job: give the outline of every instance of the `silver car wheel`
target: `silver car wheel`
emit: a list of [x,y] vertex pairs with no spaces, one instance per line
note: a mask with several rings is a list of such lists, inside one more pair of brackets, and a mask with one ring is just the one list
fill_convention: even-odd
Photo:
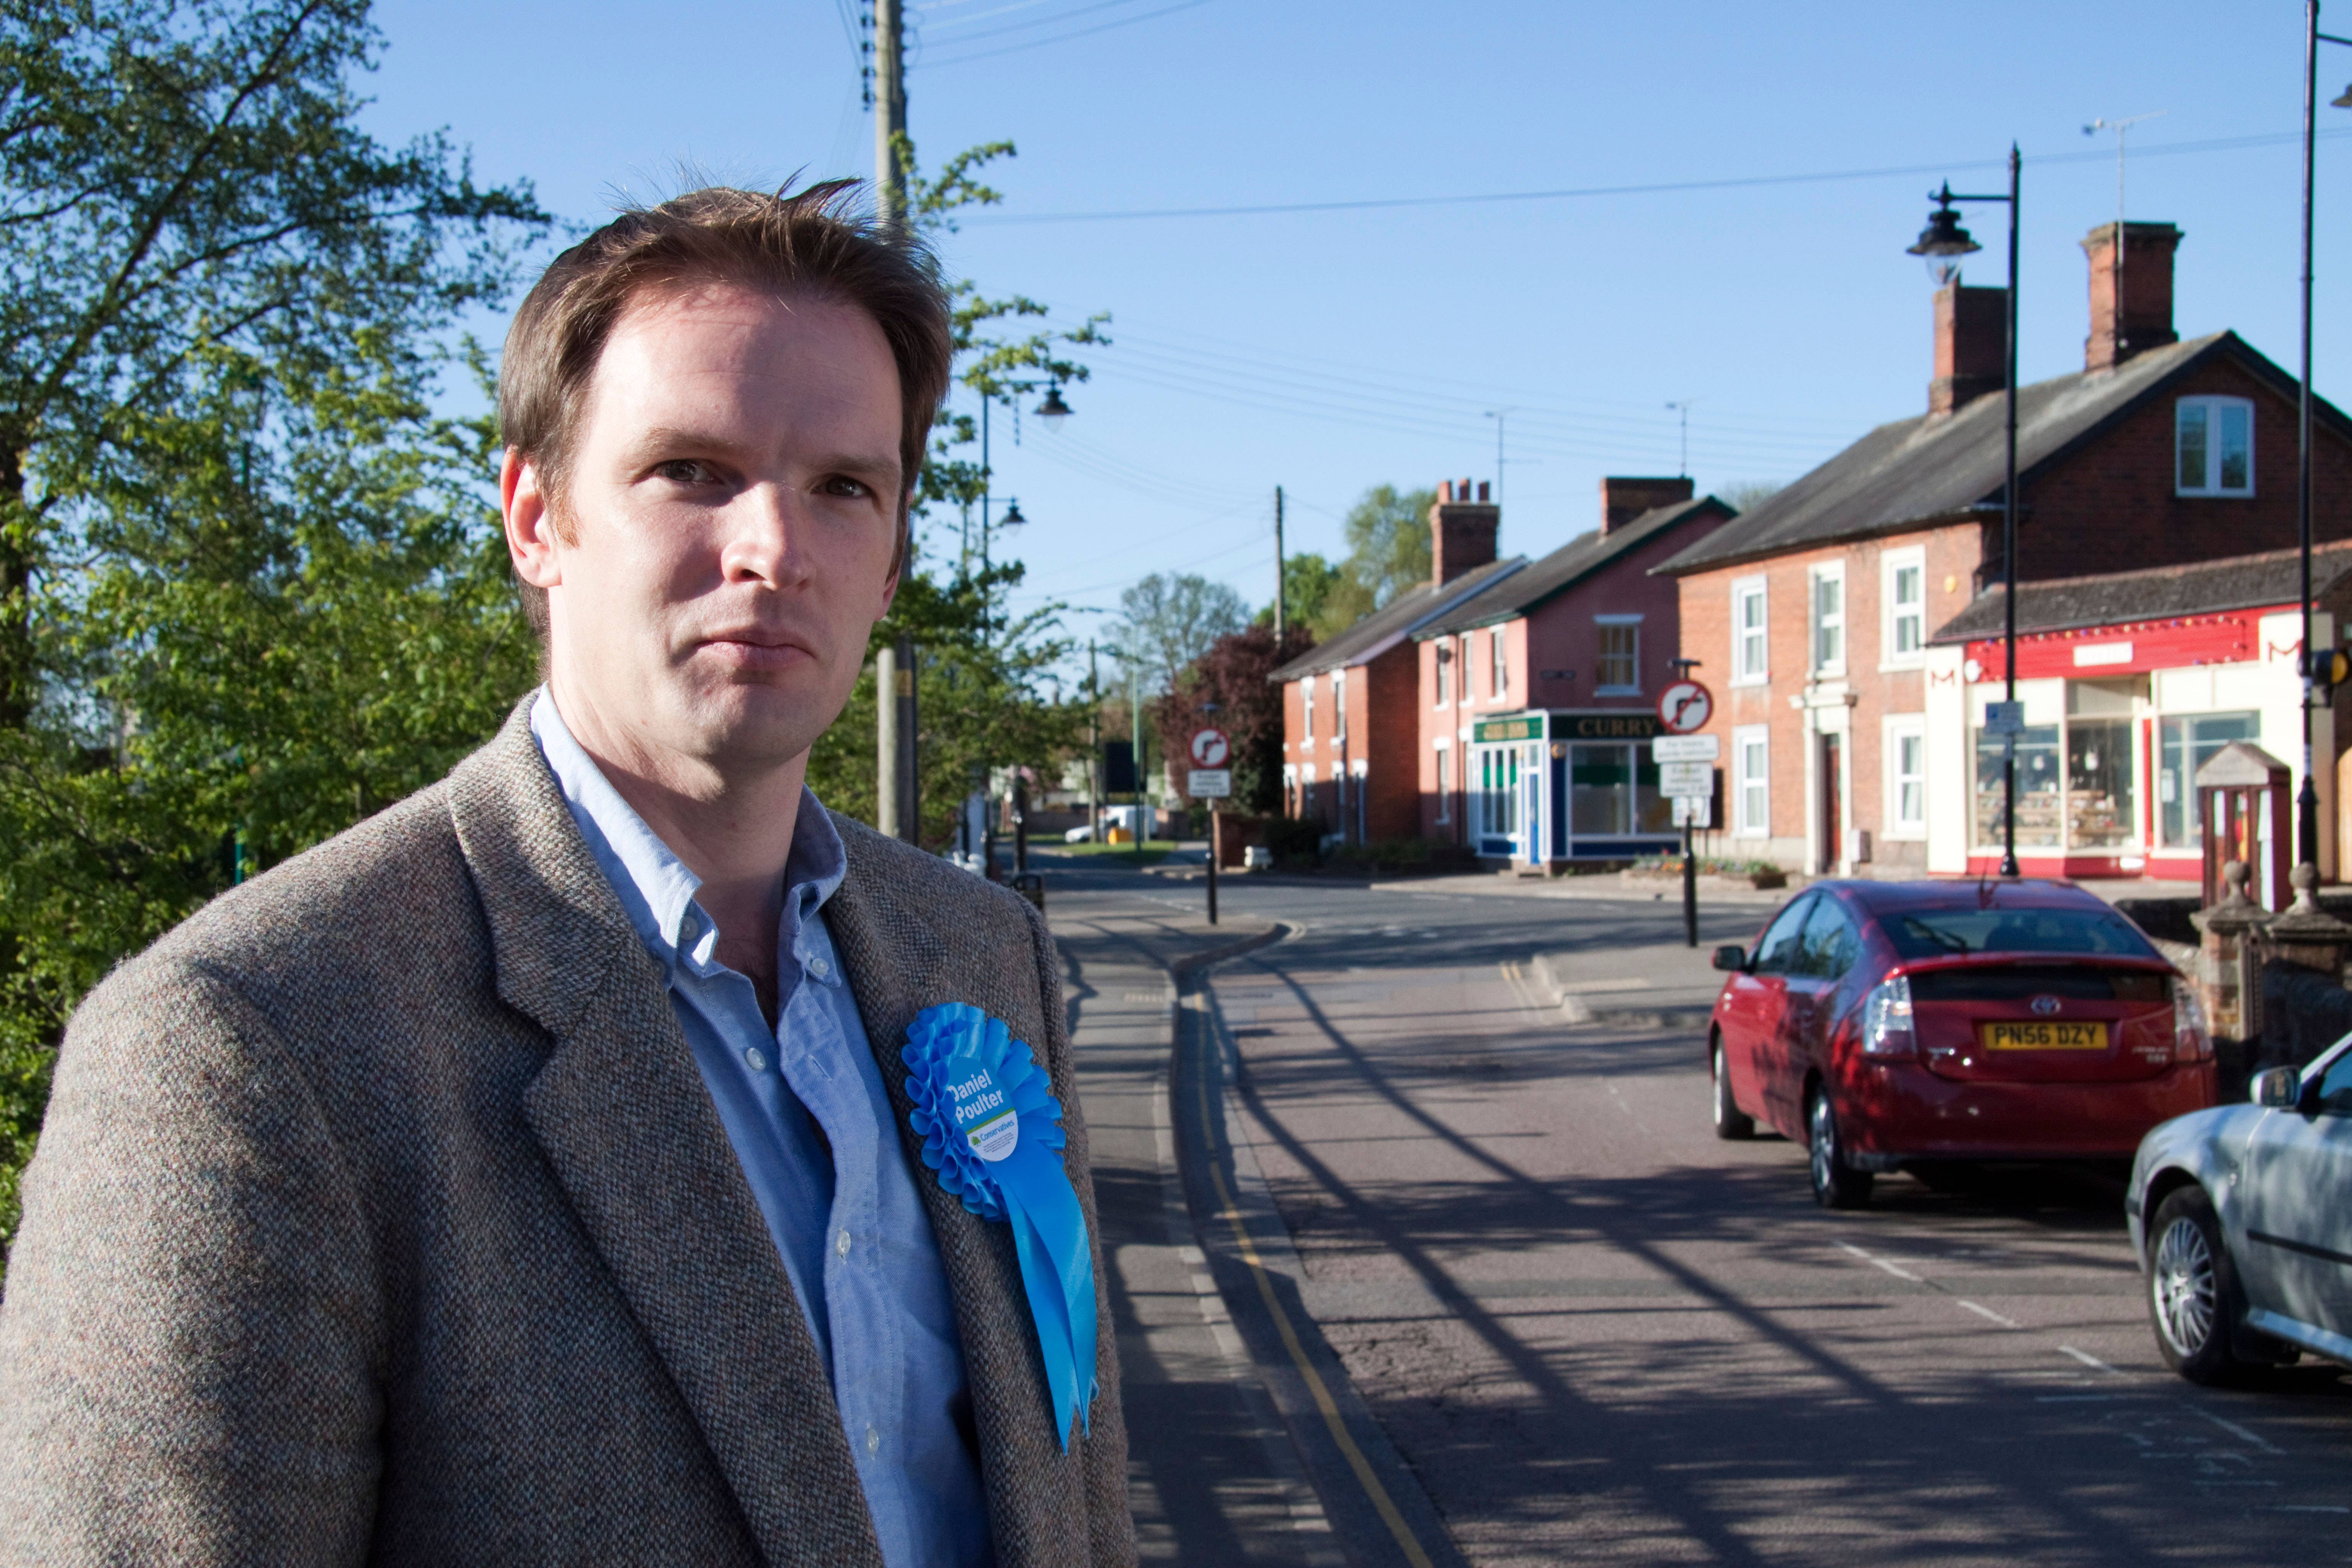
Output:
[[2186,1215],[2175,1219],[2160,1236],[2150,1278],[2156,1319],[2171,1349],[2182,1359],[2193,1357],[2205,1348],[2216,1327],[2219,1300],[2215,1258],[2200,1226]]

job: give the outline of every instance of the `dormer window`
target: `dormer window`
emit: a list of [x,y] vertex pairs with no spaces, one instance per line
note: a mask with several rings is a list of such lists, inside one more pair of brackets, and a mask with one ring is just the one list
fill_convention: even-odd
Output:
[[2252,405],[2247,399],[2210,396],[2180,399],[2176,409],[2176,486],[2178,495],[2251,497],[2253,493]]

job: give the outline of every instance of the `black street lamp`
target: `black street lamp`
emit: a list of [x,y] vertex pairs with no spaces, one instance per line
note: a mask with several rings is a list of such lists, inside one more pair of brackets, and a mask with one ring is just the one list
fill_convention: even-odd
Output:
[[[990,410],[996,395],[992,389],[982,395],[982,476],[983,484],[981,547],[984,574],[990,564],[992,502],[989,489],[992,477],[991,459]],[[1062,397],[1059,382],[1046,383],[1046,395],[1033,413],[1053,429],[1058,429],[1075,412]],[[1009,381],[998,384],[1004,391],[1019,394],[1034,391],[1041,383],[1034,381]],[[992,526],[1017,527],[1028,521],[1018,513],[1017,501],[1013,502],[1006,515]],[[1019,405],[1013,402],[1017,443]],[[967,533],[964,553],[969,554],[969,538]]]
[[[2322,41],[2352,46],[2352,40],[2318,31],[2319,0],[2306,0],[2301,303],[2301,376],[2298,413],[2298,515],[2304,684],[2302,713],[2303,781],[2298,795],[2297,860],[2316,867],[2318,858],[2318,797],[2313,766],[2312,718],[2315,688],[2323,673],[2323,658],[2332,666],[2333,650],[2320,650],[2313,646],[2312,531],[2312,330],[2314,199],[2317,47]],[[2331,106],[2352,109],[2352,86]]]
[[[1929,196],[1939,205],[1909,254],[1923,256],[1948,279],[1957,277],[1957,258],[1982,248],[1958,225],[1958,215],[1952,211],[1953,202],[2000,202],[2008,205],[2010,218],[2006,309],[2005,425],[2006,457],[2004,491],[2003,547],[2005,648],[2004,745],[2003,853],[1999,874],[2011,879],[2020,875],[2015,851],[2016,639],[2018,330],[2019,252],[2021,158],[2014,142],[2009,156],[2010,184],[2007,195],[1954,195],[1947,184]],[[2125,241],[2119,223],[2116,242],[2119,248]]]

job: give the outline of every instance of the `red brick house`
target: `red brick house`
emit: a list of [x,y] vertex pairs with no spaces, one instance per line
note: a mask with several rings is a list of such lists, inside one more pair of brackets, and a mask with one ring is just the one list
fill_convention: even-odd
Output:
[[1546,867],[1580,858],[1623,858],[1665,847],[1675,839],[1647,743],[1657,729],[1655,705],[1680,647],[1678,598],[1673,581],[1651,575],[1651,569],[1724,525],[1735,512],[1714,497],[1695,498],[1690,479],[1611,478],[1601,481],[1601,525],[1426,621],[1415,631],[1422,729],[1418,783],[1422,834],[1469,846],[1481,857]]
[[[1983,731],[1984,703],[2001,695],[1999,644],[1984,658],[1983,626],[2000,623],[2003,495],[2002,291],[1949,286],[1935,296],[1935,375],[1926,414],[1888,424],[1656,569],[1678,585],[1683,647],[1717,698],[1708,731],[1721,737],[1727,813],[1710,845],[1811,872],[1889,876],[1980,871],[1998,859],[1999,803],[1987,815],[1987,778],[1999,775],[2000,742]],[[2091,321],[2084,371],[2021,388],[2019,404],[2020,610],[2047,585],[2291,548],[2296,542],[2296,381],[2229,331],[2180,342],[2171,324],[2172,258],[2182,236],[2168,224],[2122,225],[2130,293],[2117,306],[2115,224],[2089,235]],[[2255,712],[2262,744],[2300,765],[2299,714],[2285,721],[2217,679],[2168,680],[2148,660],[2159,644],[2108,637],[2021,698],[2050,786],[2031,835],[2020,796],[2020,855],[2028,875],[2143,875],[2164,843],[2148,838],[2167,721]],[[2352,537],[2352,421],[2323,403],[2315,414],[2315,538]],[[2319,789],[2333,803],[2336,750],[2329,715],[2320,714]],[[2190,662],[2224,657],[2202,646],[2179,651]],[[2101,595],[2079,585],[2060,597],[2077,604]]]
[[1289,817],[1321,820],[1329,832],[1354,845],[1413,837],[1420,831],[1421,815],[1416,759],[1423,741],[1414,633],[1428,622],[1525,566],[1524,558],[1496,559],[1499,510],[1482,484],[1474,501],[1470,480],[1444,481],[1432,510],[1432,580],[1409,590],[1354,625],[1271,674],[1284,688],[1284,810]]

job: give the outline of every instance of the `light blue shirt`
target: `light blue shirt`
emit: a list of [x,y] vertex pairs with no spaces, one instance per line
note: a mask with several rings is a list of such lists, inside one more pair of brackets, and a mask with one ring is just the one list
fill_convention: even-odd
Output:
[[647,950],[664,967],[677,1017],[801,1303],[830,1380],[886,1563],[892,1568],[963,1568],[993,1563],[967,1383],[948,1284],[916,1183],[929,1173],[909,1168],[876,1059],[821,913],[846,870],[841,838],[813,794],[803,789],[785,877],[777,952],[779,1023],[769,1028],[749,978],[715,960],[718,929],[696,899],[700,881],[626,804],[573,738],[545,688],[531,708],[531,729],[588,844]]

